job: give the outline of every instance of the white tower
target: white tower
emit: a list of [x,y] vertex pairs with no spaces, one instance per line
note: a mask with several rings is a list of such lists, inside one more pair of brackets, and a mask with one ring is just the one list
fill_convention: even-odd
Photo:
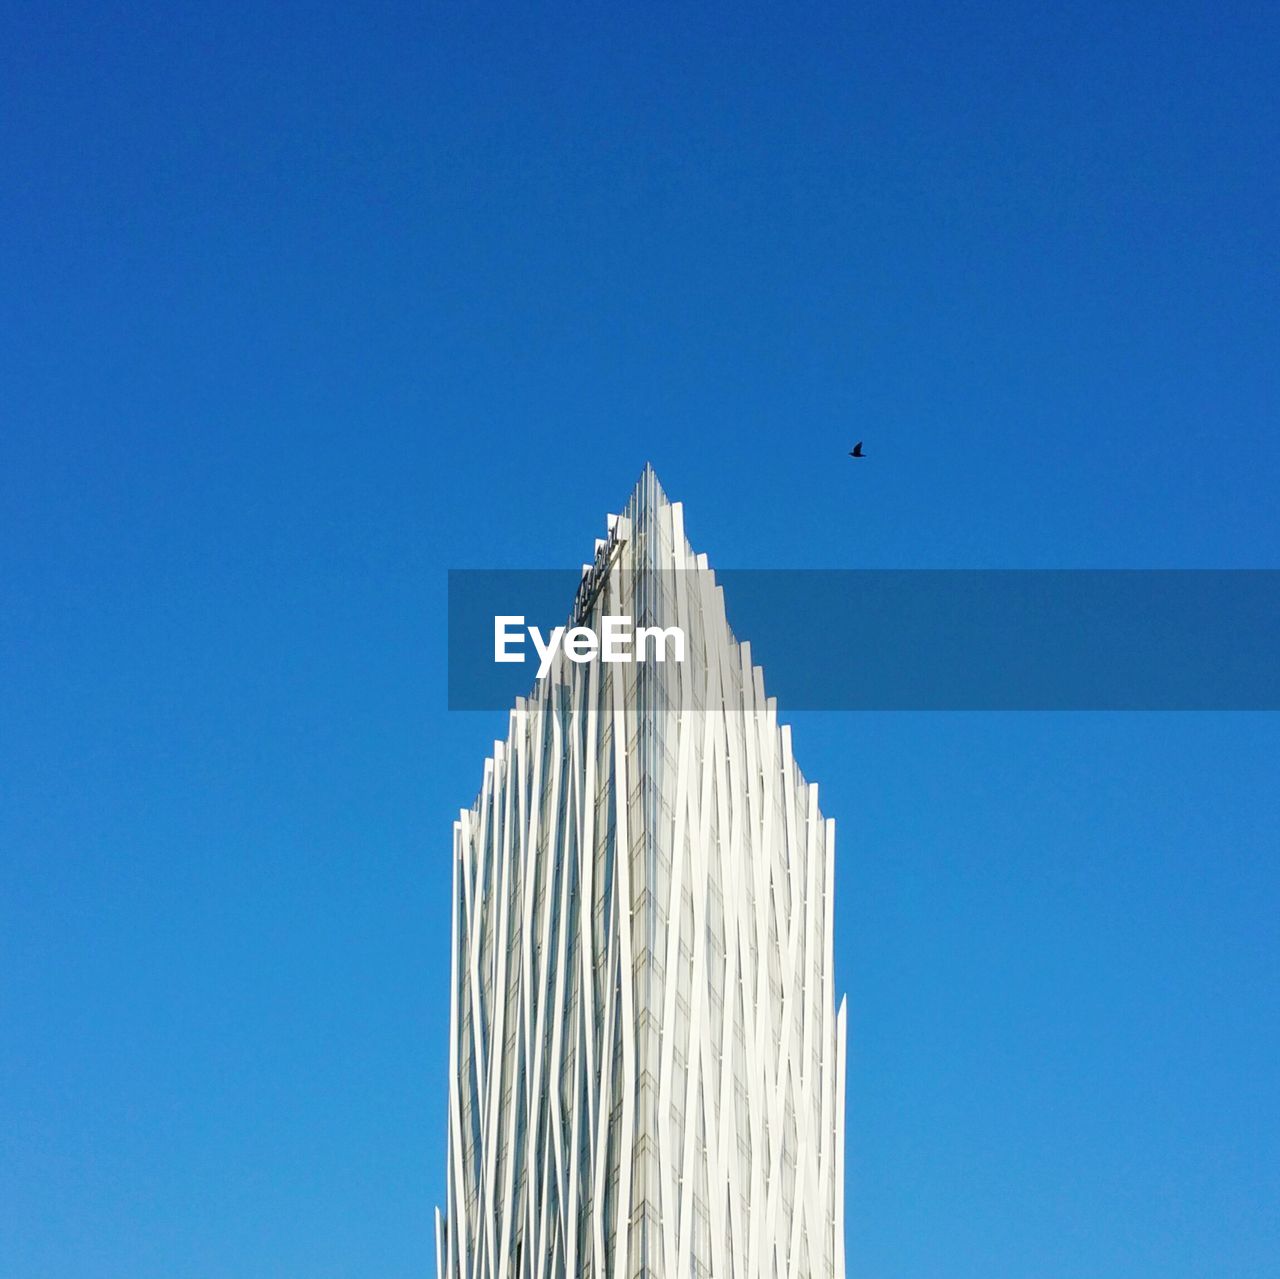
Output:
[[573,616],[583,624],[623,613],[640,625],[681,626],[688,642],[684,662],[558,664],[510,714],[508,735],[486,763],[479,799],[455,824],[447,1205],[437,1216],[438,1268],[443,1279],[844,1279],[844,1105],[847,1012],[832,990],[833,822],[820,816],[816,786],[804,781],[747,645],[734,640],[714,576],[685,540],[682,514],[648,469],[585,573]]

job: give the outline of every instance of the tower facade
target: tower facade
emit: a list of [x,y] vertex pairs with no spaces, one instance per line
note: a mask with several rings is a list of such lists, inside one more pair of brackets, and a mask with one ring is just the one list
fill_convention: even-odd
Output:
[[686,542],[682,514],[647,467],[623,514],[612,518],[575,600],[573,624],[597,625],[606,614],[684,632],[684,661],[576,664],[561,657],[509,716],[508,734],[485,763],[481,794],[454,826],[447,1203],[437,1215],[438,1268],[442,1279],[844,1279],[844,1099],[847,1012],[833,990],[834,824],[819,813],[817,787],[804,781],[748,645],[734,639],[712,571]]

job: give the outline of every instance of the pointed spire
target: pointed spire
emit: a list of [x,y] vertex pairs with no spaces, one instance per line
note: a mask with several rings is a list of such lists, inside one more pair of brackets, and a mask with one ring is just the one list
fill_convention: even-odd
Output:
[[651,462],[646,460],[642,471],[641,482],[649,481],[661,501],[669,501],[662,485]]
[[628,502],[628,508],[634,511],[638,525],[644,525],[653,514],[670,503],[651,463],[646,461]]

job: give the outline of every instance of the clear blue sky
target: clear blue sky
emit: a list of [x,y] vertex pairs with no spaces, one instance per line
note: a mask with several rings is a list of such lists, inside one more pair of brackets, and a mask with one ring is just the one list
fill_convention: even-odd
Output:
[[[0,76],[0,1267],[5,1279],[395,1279],[432,1273],[431,1211],[442,1192],[450,819],[473,795],[501,714],[448,715],[442,671],[446,567],[577,565],[648,459],[685,510],[692,538],[721,567],[1280,567],[1277,17],[1269,4],[699,5],[286,7],[222,3],[6,5]],[[849,1273],[868,1279],[1242,1279],[1280,1274],[1280,811],[1276,715],[934,715],[799,716],[796,749],[839,827],[839,981],[851,998]]]

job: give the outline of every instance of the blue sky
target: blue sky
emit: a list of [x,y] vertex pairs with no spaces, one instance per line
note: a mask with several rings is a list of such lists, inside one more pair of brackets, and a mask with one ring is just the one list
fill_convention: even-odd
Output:
[[[0,125],[0,1272],[15,1279],[412,1276],[431,1272],[430,1213],[442,1190],[449,821],[473,795],[502,715],[444,710],[445,569],[576,566],[649,459],[714,565],[742,567],[1275,567],[1280,564],[1276,236],[1278,21],[1264,5],[422,6],[290,7],[224,4],[5,6]],[[1278,722],[1270,715],[797,715],[796,750],[839,827],[839,981],[851,999],[849,1272],[873,1279],[1270,1276],[1280,1271]]]

